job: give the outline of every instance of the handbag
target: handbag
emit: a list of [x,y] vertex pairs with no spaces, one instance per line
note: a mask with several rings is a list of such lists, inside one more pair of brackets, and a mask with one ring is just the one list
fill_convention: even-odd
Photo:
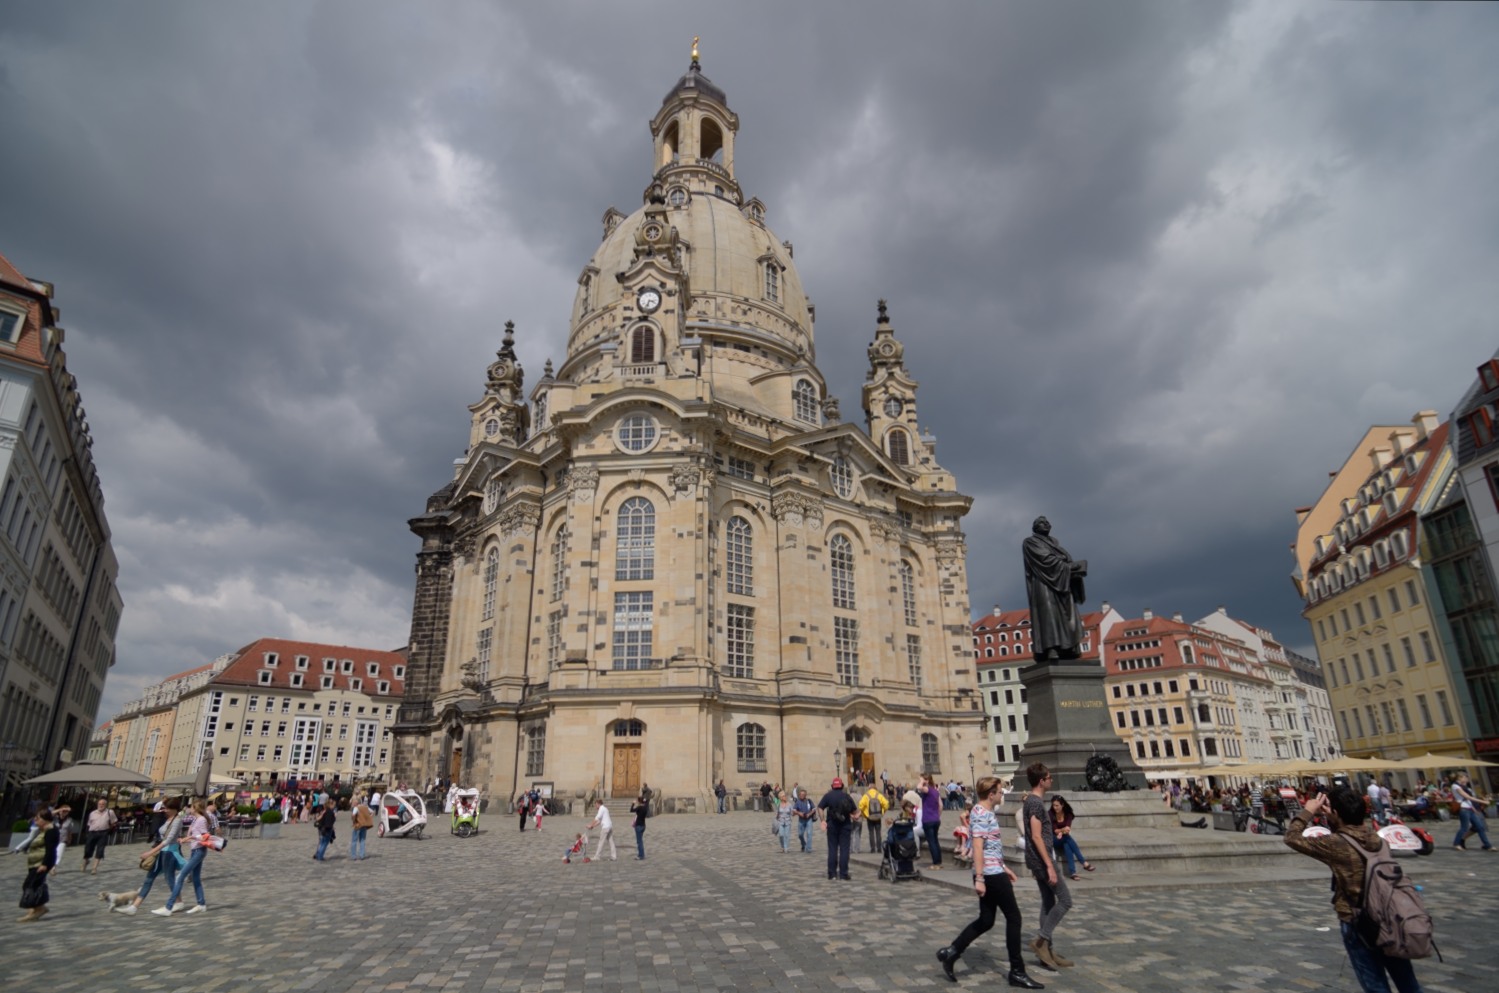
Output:
[[159,857],[159,852],[151,852],[142,856],[139,861],[139,866],[143,871],[150,872],[155,868],[157,860]]
[[46,875],[38,869],[34,868],[29,870],[23,885],[19,908],[29,910],[43,906],[48,902],[49,896],[46,881]]

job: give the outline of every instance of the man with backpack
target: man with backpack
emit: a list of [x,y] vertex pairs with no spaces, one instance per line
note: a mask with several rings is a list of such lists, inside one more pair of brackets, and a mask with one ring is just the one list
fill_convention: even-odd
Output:
[[842,778],[833,778],[830,789],[818,803],[818,808],[822,810],[828,846],[828,879],[850,880],[848,868],[854,817],[857,810],[854,800],[846,793]]
[[[1340,921],[1342,936],[1353,970],[1365,993],[1387,993],[1391,980],[1399,993],[1422,993],[1410,959],[1428,956],[1431,946],[1431,923],[1413,886],[1393,859],[1386,843],[1366,820],[1365,796],[1346,786],[1336,786],[1327,794],[1315,794],[1293,818],[1285,836],[1285,844],[1330,866],[1333,874],[1333,905]],[[1305,833],[1312,819],[1326,813],[1330,834],[1308,838]]]
[[872,783],[858,801],[858,809],[865,822],[870,853],[880,853],[882,843],[882,816],[887,804],[885,798],[877,788]]

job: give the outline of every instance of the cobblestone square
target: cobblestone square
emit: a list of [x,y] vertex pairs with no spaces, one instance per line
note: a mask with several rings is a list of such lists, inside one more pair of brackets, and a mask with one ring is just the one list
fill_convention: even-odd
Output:
[[[423,840],[370,839],[368,860],[349,861],[345,822],[325,864],[312,862],[315,834],[309,825],[286,825],[279,841],[241,840],[209,859],[204,874],[209,913],[163,919],[144,912],[166,901],[160,885],[134,918],[107,911],[97,892],[138,887],[140,845],[112,848],[98,877],[80,873],[81,850],[69,849],[64,870],[52,884],[52,913],[40,923],[21,925],[15,908],[0,925],[8,960],[7,993],[141,993],[145,991],[496,991],[883,990],[951,988],[933,955],[975,914],[975,900],[949,885],[878,882],[874,863],[861,857],[850,882],[828,881],[821,835],[812,854],[781,854],[763,814],[653,817],[646,832],[647,860],[637,862],[630,827],[617,829],[618,862],[564,864],[563,849],[586,820],[559,816],[522,835],[511,817],[486,816],[478,837],[453,838],[439,817]],[[1105,869],[1072,885],[1076,906],[1057,931],[1056,946],[1078,964],[1059,975],[1031,962],[1031,975],[1057,991],[1127,993],[1170,991],[1355,991],[1324,882],[1222,882],[1209,887],[1120,886]],[[1419,962],[1418,975],[1430,993],[1479,993],[1497,988],[1493,922],[1499,907],[1499,854],[1452,852],[1443,832],[1433,857],[1402,860],[1423,888],[1445,959]],[[959,964],[960,988],[1003,987],[1003,923],[974,946]],[[1040,901],[1023,873],[1017,891],[1030,940]],[[12,902],[19,896],[24,860],[6,857],[0,866]],[[951,866],[936,875],[967,877]]]

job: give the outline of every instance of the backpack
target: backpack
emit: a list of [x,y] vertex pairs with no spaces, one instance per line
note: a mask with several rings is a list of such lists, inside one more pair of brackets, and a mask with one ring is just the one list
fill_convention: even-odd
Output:
[[1344,834],[1345,839],[1365,860],[1363,902],[1355,926],[1366,945],[1390,957],[1405,959],[1429,958],[1434,946],[1432,921],[1416,888],[1395,860],[1387,843],[1382,841],[1380,850],[1372,855]]
[[841,825],[850,823],[856,808],[851,798],[845,793],[829,802],[827,809],[827,819],[830,824]]

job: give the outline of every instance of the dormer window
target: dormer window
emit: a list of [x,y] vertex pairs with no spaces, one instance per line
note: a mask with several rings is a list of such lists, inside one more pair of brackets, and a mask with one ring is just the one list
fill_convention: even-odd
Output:
[[350,680],[350,689],[353,691],[358,692],[362,691],[362,679],[355,677]]
[[264,664],[268,667],[277,667],[279,662],[278,654],[274,652],[265,653],[265,659]]
[[372,678],[378,677],[379,673],[379,668],[378,663],[370,662],[367,665],[367,675]]
[[390,690],[390,682],[381,679],[377,684],[378,695],[388,695]]
[[334,659],[328,658],[323,659],[323,671],[330,673],[334,671],[336,663]]
[[395,679],[400,680],[404,678],[405,667],[400,665],[393,667],[393,676]]
[[269,670],[261,669],[258,674],[258,680],[260,685],[270,685],[271,683],[273,674]]
[[815,425],[820,423],[817,392],[815,386],[808,380],[802,379],[797,381],[793,389],[793,412],[796,420]]
[[333,689],[335,676],[324,674],[321,679],[321,689]]
[[353,661],[346,659],[341,661],[341,672],[347,675],[353,672]]
[[303,677],[301,673],[293,673],[291,677],[291,686],[294,688],[299,688],[303,686]]

